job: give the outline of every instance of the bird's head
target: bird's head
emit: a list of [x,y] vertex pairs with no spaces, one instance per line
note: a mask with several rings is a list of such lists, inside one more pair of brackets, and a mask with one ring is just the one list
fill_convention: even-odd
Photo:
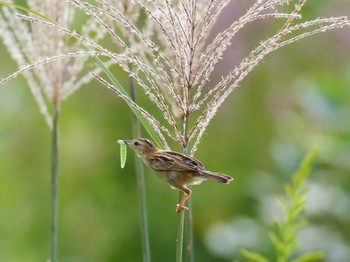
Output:
[[136,152],[139,156],[143,156],[143,155],[151,152],[157,150],[156,146],[150,140],[143,138],[137,138],[139,139],[129,140],[124,140],[122,141],[126,144]]

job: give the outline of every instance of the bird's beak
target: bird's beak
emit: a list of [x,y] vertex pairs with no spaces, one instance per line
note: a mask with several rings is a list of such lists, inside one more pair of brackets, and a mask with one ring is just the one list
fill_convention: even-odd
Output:
[[133,141],[131,140],[118,140],[116,141],[120,144],[124,144],[128,145]]

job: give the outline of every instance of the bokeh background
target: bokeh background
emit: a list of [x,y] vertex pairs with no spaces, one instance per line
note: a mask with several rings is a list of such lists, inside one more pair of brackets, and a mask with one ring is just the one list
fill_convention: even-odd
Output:
[[[235,179],[229,186],[208,182],[193,188],[195,251],[196,261],[231,261],[239,256],[239,248],[246,247],[273,258],[273,249],[267,234],[273,219],[282,215],[275,198],[283,193],[283,187],[310,147],[316,143],[320,147],[307,186],[309,190],[306,213],[309,223],[300,233],[300,252],[323,249],[326,255],[325,261],[350,261],[350,28],[345,28],[314,36],[294,45],[286,47],[268,56],[245,80],[226,102],[210,125],[196,155],[209,169],[232,175]],[[118,139],[132,138],[132,118],[128,107],[110,91],[95,82],[82,88],[62,104],[59,131],[60,160],[59,165],[59,261],[142,261],[137,190],[133,156],[130,150],[125,170],[120,169]],[[50,132],[23,78],[19,77],[0,88],[0,261],[46,261],[49,255],[50,191]],[[179,194],[147,170],[146,179],[148,213],[151,247],[153,261],[175,261],[175,244],[177,225],[177,216],[174,211]],[[214,78],[219,78],[231,68],[259,41],[267,38],[277,26],[273,22],[260,23],[249,26],[236,37],[224,59],[217,68]],[[327,1],[310,1],[304,10],[307,17],[350,15],[350,2],[342,0]],[[215,30],[220,31],[231,21],[241,15],[251,1],[233,0],[221,17]],[[16,70],[16,66],[0,41],[0,76],[4,77]],[[127,86],[128,80],[125,74],[115,71],[121,82]]]

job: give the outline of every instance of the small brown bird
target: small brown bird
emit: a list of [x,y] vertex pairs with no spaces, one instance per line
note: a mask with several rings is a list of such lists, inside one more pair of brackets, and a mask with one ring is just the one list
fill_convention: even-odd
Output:
[[201,162],[193,158],[177,152],[158,149],[152,142],[144,138],[140,138],[133,140],[123,140],[125,144],[126,144],[135,151],[138,156],[143,160],[145,164],[157,173],[161,178],[166,180],[170,184],[172,188],[177,188],[186,194],[185,198],[177,205],[176,212],[179,212],[181,209],[188,210],[184,205],[187,200],[190,196],[192,192],[186,185],[191,185],[200,184],[203,180],[210,179],[220,183],[228,184],[233,178],[227,175],[218,173],[214,173],[206,170]]

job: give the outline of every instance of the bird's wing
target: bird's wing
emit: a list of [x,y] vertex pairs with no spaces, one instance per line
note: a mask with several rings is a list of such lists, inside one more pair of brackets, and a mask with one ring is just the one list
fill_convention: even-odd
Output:
[[152,157],[152,167],[157,170],[162,171],[201,171],[205,170],[203,164],[199,161],[193,158],[174,151],[162,151]]
[[174,165],[175,160],[164,155],[160,155],[156,154],[149,158],[150,165],[152,168],[153,169],[159,171],[166,171],[171,170]]

